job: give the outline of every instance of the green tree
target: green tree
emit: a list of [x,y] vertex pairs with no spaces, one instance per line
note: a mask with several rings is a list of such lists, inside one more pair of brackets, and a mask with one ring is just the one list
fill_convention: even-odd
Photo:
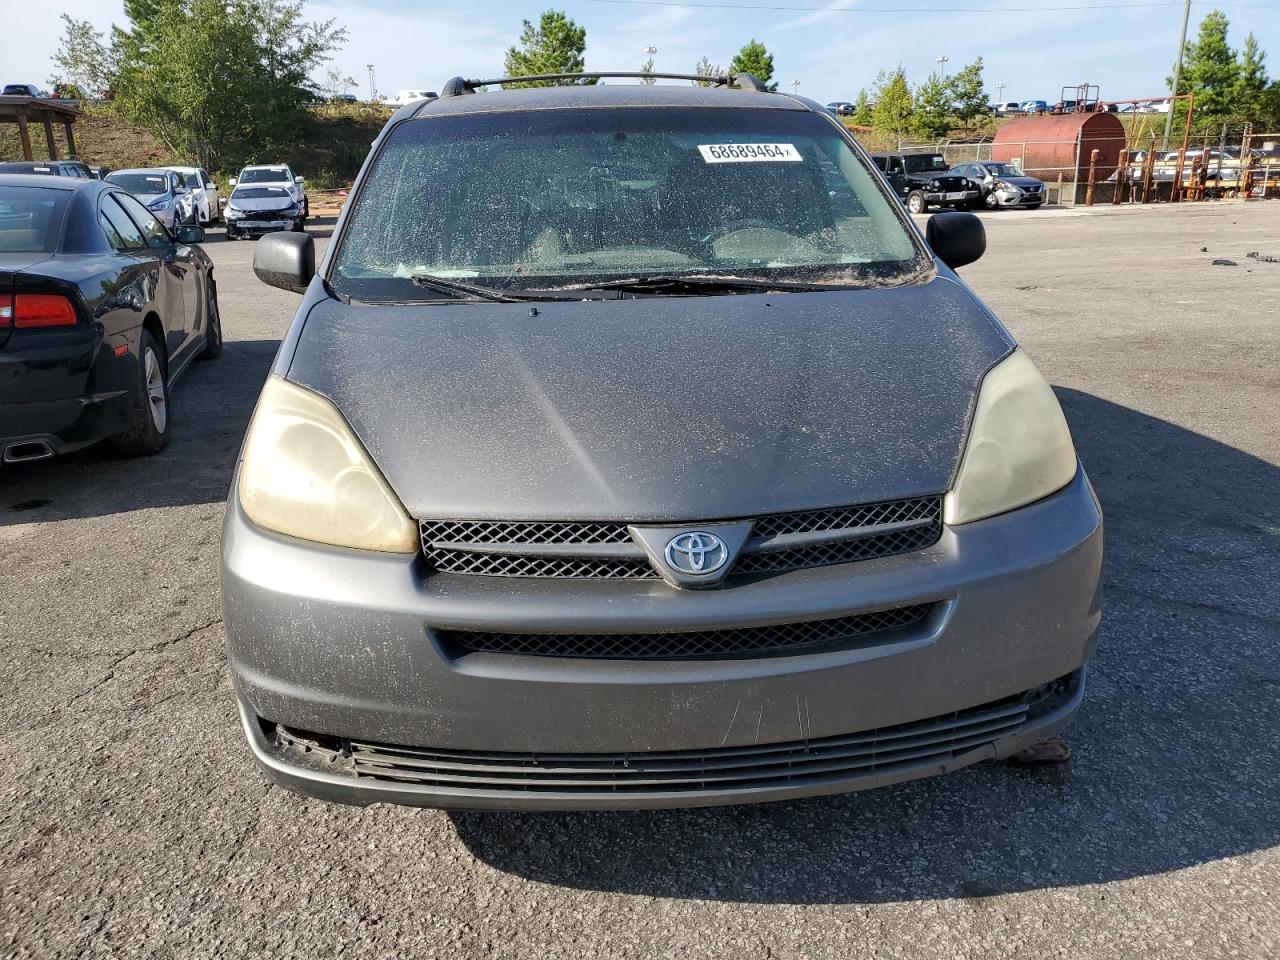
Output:
[[50,85],[59,88],[73,88],[80,97],[95,97],[111,86],[113,70],[110,51],[103,41],[103,34],[95,29],[89,21],[76,20],[64,13],[61,17],[65,30],[52,60],[55,70],[49,81]]
[[647,75],[640,80],[643,85],[652,85],[656,83],[656,79],[652,75],[655,70],[655,63],[654,56],[650,54],[641,66],[640,73]]
[[1242,118],[1251,120],[1262,119],[1261,115],[1264,111],[1264,103],[1269,82],[1265,66],[1265,52],[1261,50],[1254,35],[1250,33],[1247,37],[1239,55],[1239,66],[1233,96],[1237,112]]
[[858,125],[865,126],[870,126],[872,123],[872,110],[868,93],[864,87],[859,92],[855,101],[854,108],[853,122]]
[[959,122],[966,125],[972,124],[976,120],[987,115],[989,105],[983,75],[983,60],[979,56],[974,62],[965,66],[950,78],[952,89],[951,93],[954,115]]
[[1226,117],[1232,114],[1235,94],[1240,74],[1240,66],[1235,53],[1228,44],[1228,19],[1221,11],[1213,10],[1201,22],[1197,38],[1187,43],[1184,53],[1184,64],[1176,94],[1194,93],[1196,115],[1206,119]]
[[764,45],[753,38],[734,57],[729,68],[730,75],[747,72],[760,80],[771,90],[777,91],[777,83],[771,83],[774,73],[774,61]]
[[892,72],[881,70],[877,77],[873,88],[877,102],[872,114],[872,126],[880,133],[900,137],[906,134],[911,128],[913,109],[913,97],[903,68],[900,66]]
[[914,134],[923,139],[934,139],[944,136],[952,126],[952,84],[950,80],[935,73],[916,88],[911,119],[911,128]]
[[117,70],[114,80],[115,108],[127,118],[154,131],[176,153],[206,168],[235,164],[279,152],[295,142],[307,118],[308,76],[344,42],[346,33],[331,22],[309,23],[302,19],[302,0],[156,0],[149,23],[114,32]]
[[695,85],[704,86],[712,86],[714,82],[714,78],[718,78],[724,76],[724,71],[717,65],[713,65],[707,56],[703,56],[699,62],[695,65],[694,74],[700,77],[709,78],[704,80],[694,81]]
[[[536,26],[528,20],[524,21],[519,45],[508,49],[505,59],[505,69],[508,76],[516,77],[544,74],[575,74],[583,72],[586,46],[586,31],[561,11],[547,10],[541,16]],[[596,78],[583,78],[579,80],[528,82],[505,84],[503,88],[510,88],[567,84],[596,84]]]

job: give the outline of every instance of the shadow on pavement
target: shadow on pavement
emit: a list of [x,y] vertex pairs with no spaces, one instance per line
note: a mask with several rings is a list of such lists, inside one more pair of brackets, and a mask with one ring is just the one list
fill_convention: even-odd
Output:
[[37,462],[7,465],[0,472],[0,525],[103,515],[148,508],[225,501],[237,453],[259,392],[267,376],[278,345],[276,340],[226,342],[221,359],[194,363],[176,383],[170,397],[173,422],[170,446],[157,456],[135,459],[116,458],[105,443],[69,455]]
[[1280,593],[1274,586],[1280,551],[1280,469],[1248,454],[1131,409],[1074,390],[1059,390],[1077,444],[1105,507],[1108,527],[1107,590],[1103,637],[1083,710],[1066,734],[1075,754],[1070,766],[1036,773],[988,763],[946,777],[836,798],[710,810],[572,814],[452,814],[458,835],[474,855],[499,870],[565,887],[666,897],[773,903],[863,903],[961,897],[981,907],[986,898],[1010,892],[1094,883],[1176,870],[1280,844],[1280,806],[1274,796],[1280,777],[1280,672],[1275,651],[1280,634]]

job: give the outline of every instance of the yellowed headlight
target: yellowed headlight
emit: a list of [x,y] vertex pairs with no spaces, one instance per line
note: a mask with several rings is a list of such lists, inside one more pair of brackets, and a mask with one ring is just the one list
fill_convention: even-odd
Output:
[[275,376],[269,378],[261,395],[248,433],[239,483],[239,499],[244,512],[254,524],[289,536],[332,545],[384,552],[411,553],[419,549],[416,528],[395,495],[336,407],[326,398]]
[[944,521],[949,524],[961,524],[1002,513],[1038,500],[1070,483],[1076,473],[1077,460],[1067,423],[1052,388],[1025,354],[1018,349],[988,372],[981,385],[972,425],[955,484],[944,500]]

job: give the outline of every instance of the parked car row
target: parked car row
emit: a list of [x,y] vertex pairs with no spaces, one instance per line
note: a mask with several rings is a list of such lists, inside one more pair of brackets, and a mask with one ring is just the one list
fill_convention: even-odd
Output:
[[1015,165],[991,161],[978,161],[951,167],[942,154],[926,152],[890,152],[873,154],[872,159],[911,213],[925,213],[931,206],[967,210],[982,206],[991,209],[1010,207],[1039,208],[1047,198],[1043,182],[1023,174]]

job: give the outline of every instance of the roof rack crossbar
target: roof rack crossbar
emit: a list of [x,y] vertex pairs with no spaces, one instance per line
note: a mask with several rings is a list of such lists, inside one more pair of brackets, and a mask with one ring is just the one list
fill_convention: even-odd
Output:
[[585,78],[652,79],[683,80],[706,83],[713,86],[729,86],[746,90],[767,91],[767,87],[757,78],[747,72],[734,75],[706,75],[669,73],[588,71],[577,73],[542,74],[489,79],[465,79],[461,77],[451,78],[441,89],[440,94],[442,98],[472,93],[481,87],[532,82],[566,80],[580,80]]

